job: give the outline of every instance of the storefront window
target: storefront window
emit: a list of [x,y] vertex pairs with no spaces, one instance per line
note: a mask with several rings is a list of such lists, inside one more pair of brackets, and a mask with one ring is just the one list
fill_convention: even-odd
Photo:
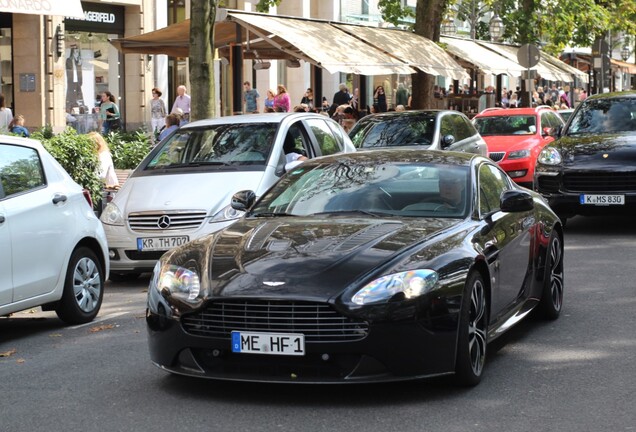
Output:
[[68,124],[76,129],[80,133],[85,133],[99,129],[97,118],[101,92],[110,91],[117,99],[117,105],[121,106],[119,100],[121,96],[119,90],[119,54],[113,49],[108,40],[109,34],[86,32],[67,32],[65,57],[66,61],[66,108]]
[[0,69],[1,87],[0,92],[5,98],[5,103],[6,107],[11,108],[13,105],[13,83],[12,50],[12,32],[11,28],[0,28]]

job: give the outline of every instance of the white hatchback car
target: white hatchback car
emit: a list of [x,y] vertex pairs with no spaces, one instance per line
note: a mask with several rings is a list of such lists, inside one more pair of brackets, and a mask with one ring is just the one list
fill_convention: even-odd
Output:
[[39,306],[44,310],[55,310],[60,319],[69,324],[80,324],[93,320],[99,311],[103,298],[104,282],[108,275],[107,242],[103,227],[95,215],[88,195],[44,148],[39,141],[17,137],[0,135],[0,316]]
[[253,190],[259,196],[272,186],[285,172],[286,158],[284,148],[292,148],[310,158],[342,152],[355,152],[355,147],[338,123],[320,114],[304,113],[271,113],[223,117],[193,122],[183,126],[161,142],[139,165],[101,214],[110,249],[111,279],[118,280],[151,271],[161,255],[171,248],[219,230],[236,221],[242,214],[231,208],[230,204],[232,195],[239,190]]

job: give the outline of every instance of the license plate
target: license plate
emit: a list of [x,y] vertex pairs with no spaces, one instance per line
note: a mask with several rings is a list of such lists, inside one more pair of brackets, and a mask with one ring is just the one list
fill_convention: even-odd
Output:
[[173,237],[165,237],[143,238],[137,238],[137,247],[138,251],[149,251],[168,250],[175,247],[183,245],[189,241],[189,236],[175,236]]
[[270,333],[246,332],[231,331],[232,341],[232,352],[239,353],[282,355],[304,356],[305,352],[304,334]]
[[600,195],[596,195],[580,194],[580,204],[585,205],[595,205],[599,206],[616,205],[624,205],[625,201],[625,195],[608,195],[604,194]]

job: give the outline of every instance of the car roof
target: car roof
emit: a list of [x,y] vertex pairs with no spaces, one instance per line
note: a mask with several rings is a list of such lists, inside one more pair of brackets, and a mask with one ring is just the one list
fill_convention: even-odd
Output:
[[226,116],[222,117],[193,121],[182,126],[181,129],[224,124],[244,124],[281,123],[284,119],[305,118],[318,118],[327,120],[330,117],[316,113],[297,113],[271,113],[253,114]]
[[310,165],[320,165],[325,163],[332,164],[347,160],[380,165],[387,162],[415,162],[444,164],[456,166],[470,166],[473,160],[477,159],[490,160],[477,154],[449,151],[400,148],[401,149],[375,149],[352,153],[344,153],[331,155],[308,160],[303,162],[303,166]]
[[380,113],[375,113],[366,115],[361,119],[382,119],[398,117],[403,117],[416,116],[427,115],[436,116],[442,113],[448,113],[463,114],[458,111],[452,110],[448,110],[431,109],[427,110],[419,110],[397,111],[392,111]]
[[521,108],[488,108],[483,111],[475,116],[475,118],[490,117],[506,116],[523,115],[534,115],[537,113],[547,110],[554,111],[550,107],[542,105],[537,107],[527,108],[529,107]]
[[34,139],[21,137],[17,136],[7,135],[1,135],[0,143],[11,144],[16,144],[37,149],[42,149],[43,147],[40,141]]
[[632,98],[636,98],[636,91],[623,91],[625,92],[602,93],[589,96],[586,100],[603,99],[611,99]]

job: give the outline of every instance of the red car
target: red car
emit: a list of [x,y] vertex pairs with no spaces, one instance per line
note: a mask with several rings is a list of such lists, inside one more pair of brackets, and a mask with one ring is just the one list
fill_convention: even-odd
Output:
[[535,167],[538,155],[544,146],[555,140],[554,135],[559,127],[564,125],[562,118],[554,111],[546,105],[534,108],[490,108],[483,111],[473,118],[473,122],[476,128],[487,144],[490,158],[499,164],[517,184],[532,189]]

